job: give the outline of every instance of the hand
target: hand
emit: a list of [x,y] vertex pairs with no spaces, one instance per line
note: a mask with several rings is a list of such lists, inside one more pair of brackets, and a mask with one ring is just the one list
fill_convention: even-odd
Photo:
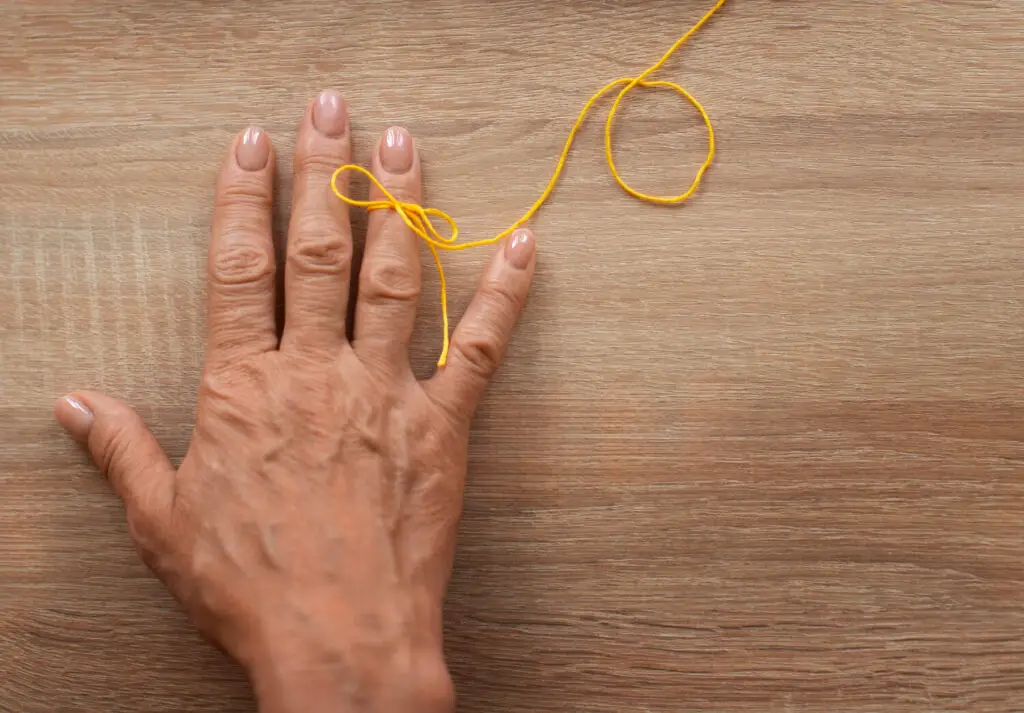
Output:
[[[338,93],[327,91],[308,106],[297,135],[292,213],[284,274],[285,318],[280,341],[275,326],[275,266],[270,223],[274,157],[267,134],[251,127],[236,139],[219,175],[208,262],[208,337],[193,440],[180,468],[176,471],[137,414],[118,400],[95,392],[80,392],[57,402],[56,417],[89,451],[124,502],[131,535],[143,559],[183,605],[202,632],[242,663],[252,679],[262,712],[385,711],[449,712],[454,708],[452,686],[442,652],[442,605],[451,567],[465,475],[470,418],[504,351],[527,294],[535,264],[533,235],[521,230],[498,248],[462,321],[454,332],[448,365],[425,382],[414,379],[407,356],[421,287],[420,241],[391,210],[372,212],[358,284],[351,343],[346,337],[352,243],[348,211],[328,187],[332,172],[352,156],[347,108]],[[406,130],[391,128],[373,155],[373,174],[401,201],[421,201],[420,160]]]

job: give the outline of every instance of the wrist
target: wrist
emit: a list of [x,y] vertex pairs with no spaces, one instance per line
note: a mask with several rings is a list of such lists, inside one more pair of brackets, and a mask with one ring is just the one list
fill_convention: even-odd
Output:
[[340,638],[332,641],[279,642],[246,662],[260,713],[453,713],[455,708],[453,686],[439,641],[436,646],[388,645],[378,642],[354,646]]

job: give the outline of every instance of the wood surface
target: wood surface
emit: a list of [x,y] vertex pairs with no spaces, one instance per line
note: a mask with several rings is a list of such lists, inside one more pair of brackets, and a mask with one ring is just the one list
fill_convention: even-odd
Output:
[[[704,101],[719,133],[720,154],[697,198],[677,209],[635,202],[613,185],[602,160],[600,121],[588,122],[555,197],[534,222],[542,252],[537,284],[505,366],[474,425],[470,483],[447,620],[447,645],[464,713],[568,713],[1024,711],[1024,17],[1020,0],[734,0],[663,71]],[[287,216],[291,143],[301,110],[320,87],[337,87],[350,99],[360,160],[388,124],[407,124],[423,148],[429,201],[458,217],[467,236],[488,236],[517,218],[540,191],[577,109],[600,84],[645,68],[707,9],[711,0],[438,0],[317,2],[178,0],[0,1],[0,712],[239,712],[254,705],[240,671],[202,641],[132,552],[118,501],[49,415],[53,399],[72,388],[103,388],[136,404],[175,459],[186,453],[203,347],[203,266],[216,164],[234,133],[253,121],[269,129],[281,157],[279,227]],[[639,188],[668,192],[687,184],[705,149],[701,123],[675,96],[653,92],[625,105],[615,139],[623,171]],[[435,276],[426,269],[427,293],[414,351],[425,374],[439,345]],[[446,255],[455,316],[465,308],[485,253]]]

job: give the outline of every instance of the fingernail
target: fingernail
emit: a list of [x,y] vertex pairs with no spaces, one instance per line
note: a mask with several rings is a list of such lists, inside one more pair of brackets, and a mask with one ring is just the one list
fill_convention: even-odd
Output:
[[58,421],[75,440],[82,442],[87,440],[93,421],[93,413],[84,403],[74,396],[65,396],[56,403],[55,414]]
[[535,237],[529,230],[523,229],[517,229],[505,243],[505,255],[507,260],[517,269],[524,269],[528,267],[532,259],[535,252]]
[[270,144],[265,133],[259,127],[249,127],[245,131],[237,147],[236,158],[240,167],[248,171],[255,171],[263,169],[266,165],[269,157]]
[[325,90],[319,96],[313,107],[313,124],[320,133],[328,137],[338,137],[343,135],[346,127],[347,110],[341,94],[333,90]]
[[404,173],[411,168],[413,161],[413,150],[411,137],[406,129],[399,127],[391,127],[386,131],[380,146],[380,155],[382,166],[391,173],[400,174]]

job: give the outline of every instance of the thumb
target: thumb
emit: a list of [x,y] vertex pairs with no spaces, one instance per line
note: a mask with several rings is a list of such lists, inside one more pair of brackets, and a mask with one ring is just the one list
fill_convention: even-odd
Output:
[[94,392],[79,392],[60,399],[55,406],[55,417],[72,437],[88,449],[93,460],[108,478],[116,492],[130,508],[154,514],[169,507],[174,487],[174,468],[153,435],[136,412],[120,400]]

